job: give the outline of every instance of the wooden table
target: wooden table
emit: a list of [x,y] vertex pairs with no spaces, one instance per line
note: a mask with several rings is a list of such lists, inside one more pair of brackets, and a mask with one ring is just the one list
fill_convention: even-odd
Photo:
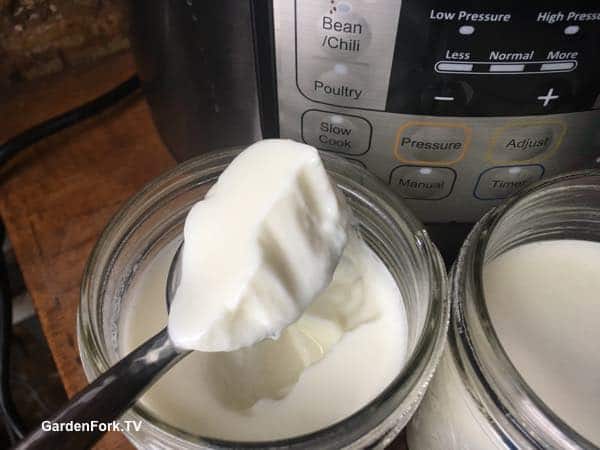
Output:
[[[81,278],[86,260],[100,232],[120,205],[147,182],[175,164],[153,127],[148,106],[140,93],[100,115],[38,143],[17,157],[0,171],[0,214],[5,224],[51,351],[67,393],[70,397],[87,384],[78,353],[75,324]],[[73,71],[0,95],[0,142],[35,124],[78,105],[108,90],[135,72],[131,55],[126,54],[111,58],[98,66]],[[131,449],[130,444],[119,433],[110,433],[96,447],[103,449]]]
[[[80,284],[84,265],[97,238],[109,219],[124,201],[148,181],[175,164],[158,137],[151,121],[148,106],[140,94],[97,116],[36,144],[19,156],[0,173],[0,214],[4,221],[59,373],[69,397],[87,384],[78,353],[75,326]],[[0,99],[0,142],[22,130],[51,116],[76,106],[108,90],[134,73],[135,69],[131,56],[126,54],[111,59],[100,65],[68,73],[14,91]],[[132,448],[120,434],[112,432],[99,443],[98,448],[115,449]]]

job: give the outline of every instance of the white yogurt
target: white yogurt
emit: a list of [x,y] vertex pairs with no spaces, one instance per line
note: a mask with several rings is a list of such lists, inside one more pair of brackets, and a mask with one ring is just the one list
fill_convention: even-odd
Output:
[[507,252],[485,266],[483,274],[485,295],[491,319],[500,341],[515,367],[534,392],[567,424],[600,447],[600,243],[571,240],[558,240],[528,244]]
[[[527,244],[506,252],[484,266],[483,282],[489,314],[499,339],[513,364],[538,397],[566,423],[596,445],[600,445],[600,328],[597,323],[600,316],[600,243],[570,240],[557,240]],[[411,450],[481,450],[507,448],[501,438],[491,426],[463,384],[455,362],[447,348],[428,392],[409,428],[409,442]]]
[[170,309],[168,327],[170,337],[175,345],[182,348],[201,351],[229,351],[248,346],[268,337],[277,336],[286,326],[295,321],[312,301],[330,282],[347,239],[348,208],[330,180],[315,148],[289,140],[272,139],[259,142],[249,147],[232,161],[203,199],[193,207],[186,218],[180,283]]
[[452,354],[447,347],[444,352],[425,396],[419,408],[409,424],[407,436],[409,450],[506,450],[506,446],[502,439],[490,425],[471,393],[467,390]]
[[399,374],[406,357],[408,336],[405,310],[399,290],[386,266],[348,225],[349,211],[328,178],[315,149],[288,141],[272,140],[250,147],[228,167],[205,200],[194,206],[185,224],[182,279],[168,318],[164,294],[167,274],[176,246],[169,244],[151,261],[129,291],[120,332],[120,349],[125,355],[168,324],[171,338],[180,348],[197,349],[170,370],[139,401],[155,415],[171,425],[197,435],[239,441],[282,439],[315,431],[343,419],[373,400]]
[[[402,300],[396,284],[386,267],[361,239],[352,238],[346,248],[331,285],[313,303],[300,320],[288,327],[277,341],[266,340],[252,347],[232,352],[203,353],[195,352],[183,359],[156,383],[140,400],[141,404],[165,422],[194,434],[231,440],[265,440],[289,437],[315,431],[343,419],[373,400],[399,373],[405,361],[407,349],[407,322]],[[171,245],[163,250],[146,268],[129,293],[120,330],[120,347],[125,355],[166,325],[167,313],[163,294],[166,283],[166,275],[175,247]]]

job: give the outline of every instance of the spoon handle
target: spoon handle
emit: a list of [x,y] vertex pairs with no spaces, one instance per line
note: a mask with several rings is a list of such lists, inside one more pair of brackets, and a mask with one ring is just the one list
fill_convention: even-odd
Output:
[[[17,444],[16,449],[39,450],[56,449],[82,449],[91,447],[103,434],[106,430],[96,425],[106,424],[115,420],[133,404],[137,398],[176,362],[189,352],[179,352],[169,339],[166,328],[145,342],[97,378],[82,391],[78,393],[60,410],[53,416],[44,422]],[[43,425],[56,427],[71,422],[93,426],[91,431],[44,431]]]

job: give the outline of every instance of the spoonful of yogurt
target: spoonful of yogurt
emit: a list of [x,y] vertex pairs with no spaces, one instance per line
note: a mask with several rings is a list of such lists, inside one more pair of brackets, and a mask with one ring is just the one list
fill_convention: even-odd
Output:
[[347,239],[346,228],[348,216],[343,197],[336,192],[327,175],[317,151],[312,147],[286,140],[266,140],[250,147],[238,156],[223,173],[204,199],[193,207],[186,218],[180,280],[169,314],[168,329],[170,338],[177,347],[201,351],[230,351],[252,345],[266,338],[277,337],[283,329],[298,319],[315,297],[329,285]]
[[[243,151],[225,170],[203,199],[192,207],[186,219],[184,230],[184,244],[178,251],[170,268],[166,296],[169,312],[168,326],[128,355],[100,376],[50,419],[49,423],[84,422],[108,423],[116,419],[164,373],[174,364],[192,351],[214,352],[236,350],[279,335],[286,327],[296,321],[310,304],[330,283],[348,238],[347,231],[350,214],[343,197],[331,182],[316,150],[312,147],[291,141],[274,139],[260,142]],[[17,447],[22,449],[71,448],[88,448],[106,431],[101,427],[87,432],[45,431],[40,427],[27,436]]]

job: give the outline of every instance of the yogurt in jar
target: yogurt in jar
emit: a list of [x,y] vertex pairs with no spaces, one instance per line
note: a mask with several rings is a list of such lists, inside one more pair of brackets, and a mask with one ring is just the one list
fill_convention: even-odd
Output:
[[[598,324],[600,316],[600,243],[580,240],[547,240],[517,246],[483,265],[483,288],[488,312],[497,337],[510,360],[526,383],[545,405],[571,428],[595,445],[600,446],[600,331]],[[409,428],[409,447],[413,450],[479,450],[508,448],[503,436],[496,430],[476,399],[476,394],[467,389],[455,355],[447,348],[430,387]]]
[[[231,194],[236,208],[204,205],[191,212],[192,221],[186,222],[182,284],[186,298],[176,298],[169,318],[164,297],[167,272],[177,244],[172,243],[159,252],[130,289],[120,329],[120,347],[125,354],[165,326],[168,321],[176,345],[198,349],[172,368],[139,400],[152,414],[173,426],[197,435],[239,441],[273,440],[305,434],[338,422],[373,400],[400,372],[407,354],[407,319],[399,289],[387,268],[357,233],[346,226],[345,204],[336,196],[314,149],[287,141],[266,141],[266,153],[280,151],[280,155],[269,154],[272,167],[253,163],[252,172],[243,167],[244,161],[227,169],[207,200],[217,202]],[[244,191],[257,183],[250,178],[283,173],[290,175],[275,185],[261,184],[262,191],[244,198]],[[212,227],[214,243],[207,234],[194,241],[194,227]],[[293,164],[285,158],[285,151],[295,153]],[[203,259],[198,252],[212,252],[213,258]],[[215,217],[228,223],[220,226]],[[214,302],[207,306],[202,301]]]

